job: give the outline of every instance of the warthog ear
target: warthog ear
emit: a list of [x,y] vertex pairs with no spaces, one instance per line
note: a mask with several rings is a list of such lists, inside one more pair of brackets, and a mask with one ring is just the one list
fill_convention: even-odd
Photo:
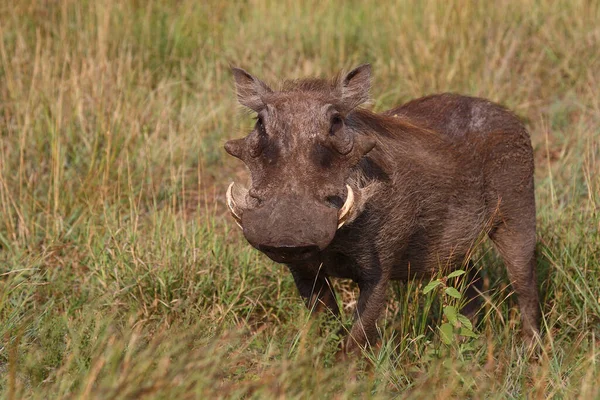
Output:
[[237,94],[239,103],[257,112],[264,108],[263,95],[273,92],[265,83],[254,77],[243,69],[232,67],[231,69],[234,76]]
[[346,111],[349,111],[369,100],[369,94],[371,82],[371,68],[370,64],[364,64],[347,73],[338,83],[338,89],[341,95],[342,105]]

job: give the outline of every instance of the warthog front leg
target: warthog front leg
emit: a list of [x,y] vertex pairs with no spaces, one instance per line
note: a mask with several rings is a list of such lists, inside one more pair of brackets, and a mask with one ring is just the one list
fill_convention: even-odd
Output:
[[368,345],[374,345],[379,340],[376,324],[386,303],[386,294],[389,278],[383,275],[379,275],[375,280],[359,281],[360,294],[355,315],[355,320],[345,344],[345,351],[348,353],[354,352],[364,348]]

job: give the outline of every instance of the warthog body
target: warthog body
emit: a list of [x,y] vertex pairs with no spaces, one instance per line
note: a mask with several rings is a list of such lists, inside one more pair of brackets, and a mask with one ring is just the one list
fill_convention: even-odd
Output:
[[329,277],[350,278],[361,288],[354,323],[345,346],[349,352],[377,340],[376,322],[385,304],[385,296],[389,281],[428,276],[443,268],[452,269],[463,265],[478,237],[486,232],[504,259],[514,290],[518,296],[524,333],[529,337],[537,335],[540,315],[535,275],[535,211],[532,149],[528,132],[515,115],[503,107],[483,99],[450,94],[441,94],[418,99],[378,115],[359,106],[369,99],[370,66],[364,65],[331,81],[312,79],[288,82],[276,91],[241,69],[233,69],[239,102],[258,113],[255,129],[245,138],[228,142],[225,147],[228,153],[244,161],[250,171],[252,180],[249,190],[231,184],[228,193],[228,206],[249,242],[274,260],[288,265],[300,293],[309,307],[339,312]]

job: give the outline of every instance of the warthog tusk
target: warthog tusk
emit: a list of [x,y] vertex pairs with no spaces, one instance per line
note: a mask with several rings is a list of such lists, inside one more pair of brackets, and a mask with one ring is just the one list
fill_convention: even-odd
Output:
[[232,190],[234,185],[233,181],[229,186],[226,192],[226,197],[227,205],[237,225],[241,228],[242,228],[241,223],[241,218],[236,211],[237,206],[236,205],[232,195]]
[[342,227],[347,220],[350,215],[350,211],[354,204],[354,196],[352,188],[348,185],[346,185],[347,189],[347,196],[346,200],[344,204],[340,210],[338,220],[338,229]]

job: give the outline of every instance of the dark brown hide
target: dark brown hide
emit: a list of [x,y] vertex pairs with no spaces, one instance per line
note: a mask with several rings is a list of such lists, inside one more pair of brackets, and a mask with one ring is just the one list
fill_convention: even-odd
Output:
[[[281,90],[273,90],[243,70],[234,69],[239,101],[258,113],[256,128],[245,138],[228,142],[225,146],[227,152],[243,161],[250,170],[252,181],[249,190],[236,188],[230,201],[248,241],[275,261],[287,263],[300,292],[309,307],[320,305],[339,313],[329,277],[349,278],[358,283],[360,292],[355,321],[346,344],[348,352],[377,340],[376,322],[385,306],[385,295],[389,280],[433,275],[442,268],[453,269],[465,264],[467,256],[481,233],[487,233],[503,257],[521,309],[524,334],[531,338],[538,334],[540,315],[535,275],[535,211],[532,149],[528,133],[516,116],[505,108],[483,99],[450,94],[441,94],[419,99],[378,115],[360,107],[369,98],[370,66],[364,65],[329,82],[312,79],[285,83]],[[345,224],[337,230],[339,209],[347,202],[350,189],[354,197]]]

